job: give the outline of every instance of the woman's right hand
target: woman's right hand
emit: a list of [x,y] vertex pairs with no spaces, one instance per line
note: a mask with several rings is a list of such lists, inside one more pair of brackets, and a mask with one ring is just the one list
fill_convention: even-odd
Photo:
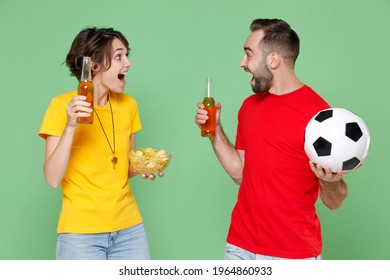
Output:
[[77,127],[78,125],[77,119],[80,117],[89,117],[93,112],[93,111],[90,107],[90,103],[85,101],[86,97],[86,96],[81,95],[77,95],[73,97],[69,103],[66,108],[67,112],[67,126],[73,127]]

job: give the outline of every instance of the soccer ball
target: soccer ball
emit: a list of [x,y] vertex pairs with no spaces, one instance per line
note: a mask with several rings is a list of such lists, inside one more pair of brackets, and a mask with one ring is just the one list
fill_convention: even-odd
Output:
[[363,120],[355,114],[343,108],[330,108],[319,112],[310,120],[306,127],[304,148],[307,155],[313,163],[320,164],[324,167],[330,167],[333,173],[341,170],[344,172],[349,172],[359,168],[368,153],[370,144],[370,134],[367,126]]

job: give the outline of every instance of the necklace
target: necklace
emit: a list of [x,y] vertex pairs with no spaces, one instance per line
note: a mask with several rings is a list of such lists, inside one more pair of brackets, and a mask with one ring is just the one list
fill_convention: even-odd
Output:
[[108,100],[110,108],[112,122],[113,134],[113,147],[112,147],[101,121],[100,118],[95,109],[94,110],[95,113],[98,119],[100,125],[107,141],[109,145],[110,149],[112,153],[111,162],[114,169],[118,161],[118,159],[115,155],[115,149],[116,151],[115,142],[115,131],[113,114],[112,107],[109,97]]

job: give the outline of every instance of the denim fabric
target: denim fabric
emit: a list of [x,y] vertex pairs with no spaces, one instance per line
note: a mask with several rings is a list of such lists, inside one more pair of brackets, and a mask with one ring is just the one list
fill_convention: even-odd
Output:
[[56,250],[56,259],[59,260],[141,260],[150,259],[149,247],[143,223],[118,231],[114,232],[91,234],[81,234],[63,233],[58,235]]
[[[258,254],[253,253],[241,248],[231,244],[227,243],[226,246],[225,251],[225,255],[224,259],[227,260],[289,260],[285,258],[283,258],[270,256]],[[305,260],[321,260],[321,255],[318,256],[309,258],[302,259]]]

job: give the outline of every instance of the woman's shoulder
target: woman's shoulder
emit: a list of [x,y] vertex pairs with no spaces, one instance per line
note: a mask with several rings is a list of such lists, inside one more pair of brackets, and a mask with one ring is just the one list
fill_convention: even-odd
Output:
[[52,98],[50,103],[51,103],[53,107],[53,105],[62,106],[67,105],[70,101],[77,93],[77,91],[75,90],[69,92],[60,94]]
[[63,101],[65,102],[69,102],[77,93],[77,91],[75,90],[72,91],[60,94],[54,97],[53,100]]

